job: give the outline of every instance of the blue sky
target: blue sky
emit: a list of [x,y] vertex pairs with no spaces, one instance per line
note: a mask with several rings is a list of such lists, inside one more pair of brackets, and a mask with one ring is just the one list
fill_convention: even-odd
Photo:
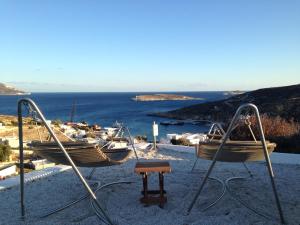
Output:
[[196,91],[219,90],[249,90],[265,87],[286,85],[300,83],[300,1],[254,0],[248,1],[214,0],[198,1],[154,0],[145,1],[137,0],[103,1],[47,0],[25,1],[1,0],[0,5],[0,82],[11,84],[29,91]]

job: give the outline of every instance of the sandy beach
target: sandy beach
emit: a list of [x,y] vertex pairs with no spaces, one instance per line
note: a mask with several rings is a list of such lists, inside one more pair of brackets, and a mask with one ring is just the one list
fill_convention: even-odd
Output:
[[[141,160],[169,160],[173,171],[165,176],[165,188],[167,192],[168,201],[163,209],[156,205],[145,207],[138,201],[141,196],[142,182],[141,177],[133,172],[135,163],[133,155],[129,161],[120,166],[98,168],[91,179],[98,180],[103,184],[116,181],[130,181],[134,183],[116,185],[103,189],[96,195],[116,225],[144,225],[157,224],[161,225],[212,224],[280,224],[278,215],[266,168],[263,162],[247,163],[254,177],[232,182],[231,187],[236,195],[251,206],[273,219],[267,219],[258,215],[247,209],[237,202],[227,193],[222,200],[213,207],[203,212],[202,209],[215,199],[221,191],[221,184],[211,179],[204,189],[203,193],[197,201],[190,215],[185,215],[187,208],[193,197],[210,162],[211,161],[199,160],[196,169],[191,173],[191,169],[196,156],[190,152],[180,152],[168,149],[167,145],[156,151],[139,150],[138,154]],[[26,212],[26,221],[20,221],[19,192],[19,185],[0,192],[0,224],[102,224],[92,210],[88,199],[81,202],[63,211],[42,219],[38,217],[55,208],[86,194],[72,170],[67,171],[32,182],[28,182],[25,186]],[[300,224],[300,218],[300,165],[273,163],[276,182],[285,217],[289,224]],[[229,177],[236,176],[249,176],[242,164],[222,163],[218,162],[212,176],[224,180]],[[158,183],[157,174],[151,174],[149,186],[156,189]],[[87,176],[90,172],[90,168],[81,168],[82,173]]]

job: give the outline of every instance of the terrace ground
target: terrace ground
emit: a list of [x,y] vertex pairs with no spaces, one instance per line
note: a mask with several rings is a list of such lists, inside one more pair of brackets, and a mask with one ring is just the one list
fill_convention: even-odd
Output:
[[[182,152],[175,151],[163,145],[158,151],[137,151],[141,159],[169,160],[173,171],[165,176],[165,188],[167,192],[168,201],[163,209],[155,205],[145,207],[138,201],[141,196],[142,182],[141,177],[133,173],[135,162],[133,155],[129,161],[119,166],[98,168],[93,176],[92,180],[99,180],[104,184],[116,181],[133,181],[129,184],[114,185],[97,192],[97,196],[116,225],[130,225],[135,224],[139,225],[162,224],[182,225],[191,224],[280,224],[275,202],[265,164],[262,162],[246,163],[254,176],[250,178],[241,163],[222,163],[218,162],[211,176],[225,180],[226,178],[234,176],[243,176],[249,178],[232,182],[231,187],[241,200],[247,201],[248,205],[255,208],[273,219],[267,219],[258,215],[247,209],[237,202],[227,193],[222,200],[213,207],[203,212],[201,210],[216,198],[221,191],[221,185],[213,180],[209,181],[188,217],[185,213],[188,206],[195,194],[205,172],[211,161],[199,160],[196,168],[193,173],[191,170],[195,157],[192,151]],[[39,217],[52,209],[60,206],[85,194],[85,191],[72,170],[67,171],[32,182],[28,182],[25,186],[26,212],[27,214],[25,222],[20,220],[19,193],[19,187],[15,186],[0,192],[0,213],[1,219],[0,224],[101,224],[91,208],[87,199],[63,211],[43,219]],[[273,153],[272,157],[275,180],[285,217],[289,224],[300,224],[300,175],[299,159],[295,159],[296,164],[286,164],[293,155]],[[157,186],[158,180],[157,174],[151,174],[149,186],[153,188]],[[84,175],[89,175],[90,168],[80,168]]]

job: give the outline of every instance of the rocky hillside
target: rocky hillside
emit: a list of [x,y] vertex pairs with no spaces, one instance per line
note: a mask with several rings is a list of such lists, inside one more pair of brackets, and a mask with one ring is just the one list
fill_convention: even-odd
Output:
[[258,106],[260,113],[265,113],[271,116],[280,116],[286,119],[292,119],[292,118],[296,121],[300,122],[300,84],[296,85],[261,89],[245,93],[228,98],[227,99],[218,101],[203,103],[187,107],[172,111],[159,113],[155,113],[154,115],[164,117],[180,119],[209,120],[216,121],[225,122],[231,119],[239,106],[244,103],[252,103]]
[[0,83],[0,95],[24,95],[31,94],[23,91],[22,91],[10,86],[8,86],[2,83]]

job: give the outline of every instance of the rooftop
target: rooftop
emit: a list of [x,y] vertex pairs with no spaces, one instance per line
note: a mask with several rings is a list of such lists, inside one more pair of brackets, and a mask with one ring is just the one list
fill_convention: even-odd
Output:
[[[230,187],[239,198],[273,220],[267,219],[254,213],[237,202],[227,193],[214,207],[201,211],[221,193],[223,187],[215,180],[211,179],[205,187],[202,194],[198,199],[189,216],[185,214],[188,206],[192,200],[211,161],[199,159],[195,170],[191,172],[195,157],[192,147],[174,148],[168,145],[160,145],[159,151],[138,150],[138,154],[141,159],[169,160],[173,171],[165,176],[165,188],[167,192],[168,201],[163,209],[155,205],[145,207],[138,201],[141,196],[142,182],[141,177],[133,172],[135,163],[134,156],[127,162],[119,166],[97,168],[91,181],[97,180],[104,184],[117,181],[130,181],[134,183],[114,185],[103,189],[96,194],[115,224],[119,225],[146,224],[235,224],[278,224],[278,215],[266,167],[263,162],[246,163],[253,175],[251,179],[241,163],[217,163],[211,176],[223,180],[233,176],[247,177],[248,179],[232,181]],[[26,214],[26,222],[20,221],[19,192],[19,186],[13,186],[0,192],[0,216],[2,224],[99,224],[99,220],[92,210],[87,199],[63,211],[45,218],[40,218],[40,216],[70,201],[75,200],[86,193],[75,174],[70,168],[51,176],[42,176],[43,178],[27,182],[25,186]],[[275,180],[285,217],[289,224],[300,224],[300,197],[299,193],[300,181],[300,155],[273,153],[271,158],[275,175]],[[157,174],[150,175],[149,186],[155,188],[157,184]],[[90,168],[79,168],[86,177],[90,173]]]

